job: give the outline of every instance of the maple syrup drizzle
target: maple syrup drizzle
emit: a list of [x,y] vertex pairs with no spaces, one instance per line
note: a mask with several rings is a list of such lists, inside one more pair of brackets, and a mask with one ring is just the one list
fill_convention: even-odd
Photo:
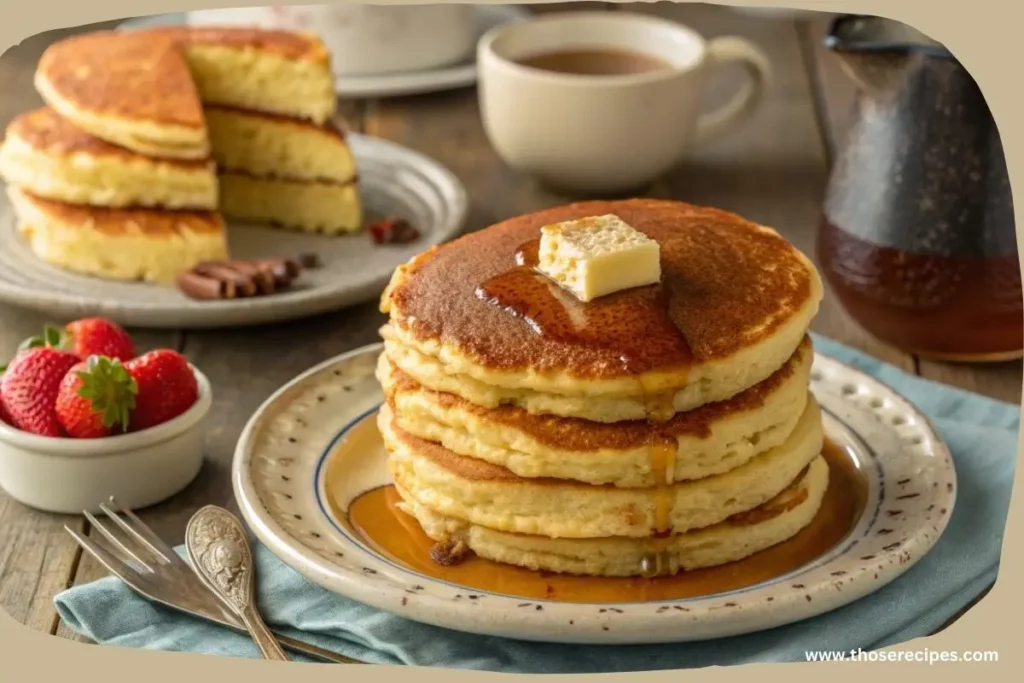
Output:
[[[810,524],[788,540],[741,560],[711,568],[678,572],[672,567],[655,567],[663,571],[656,576],[623,578],[580,576],[531,570],[471,556],[458,565],[442,566],[430,559],[430,548],[435,544],[422,530],[417,521],[396,507],[401,499],[393,486],[376,488],[360,496],[343,510],[332,502],[337,519],[347,520],[353,532],[379,553],[400,565],[437,580],[453,583],[471,590],[486,591],[529,599],[545,599],[566,602],[633,602],[693,598],[744,588],[793,571],[823,555],[843,540],[862,515],[867,497],[867,484],[855,461],[846,451],[828,442],[822,453],[830,469],[829,484],[819,511]],[[731,517],[728,523],[739,525],[759,523],[799,504],[807,494],[805,490],[798,489],[759,509]],[[329,469],[328,476],[344,476],[344,468]]]
[[540,238],[531,240],[520,246],[515,255],[515,261],[518,266],[531,269],[535,269],[539,263],[539,256]]
[[534,333],[557,342],[613,351],[626,374],[637,374],[655,367],[678,366],[683,373],[692,362],[692,354],[687,343],[669,318],[668,290],[658,284],[609,294],[589,302],[581,302],[549,278],[536,270],[539,257],[539,239],[527,242],[519,247],[515,254],[513,267],[488,279],[476,287],[475,294],[478,298],[524,321]]
[[655,479],[654,495],[655,509],[654,526],[651,537],[651,550],[641,558],[641,571],[644,576],[649,577],[661,576],[674,573],[675,569],[672,565],[668,548],[671,542],[672,522],[671,516],[675,500],[673,488],[676,456],[678,451],[678,444],[675,439],[654,437],[648,445],[651,471]]
[[615,351],[624,373],[636,377],[644,403],[645,416],[654,434],[649,444],[650,469],[654,477],[655,522],[652,531],[651,550],[642,561],[644,575],[657,576],[675,572],[668,561],[671,530],[671,513],[677,440],[657,434],[656,423],[670,419],[675,412],[673,391],[662,390],[646,381],[642,373],[654,367],[677,365],[676,380],[688,371],[693,357],[685,340],[669,319],[668,290],[659,284],[607,295],[585,304],[538,271],[540,239],[535,239],[522,244],[515,253],[513,268],[487,280],[476,289],[477,297],[524,321],[536,334],[565,343]]

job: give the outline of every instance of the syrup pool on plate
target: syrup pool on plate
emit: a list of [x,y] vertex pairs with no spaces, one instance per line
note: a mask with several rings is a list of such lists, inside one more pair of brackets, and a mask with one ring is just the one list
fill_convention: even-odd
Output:
[[[856,525],[863,511],[867,497],[867,482],[854,457],[843,449],[827,441],[823,453],[830,470],[829,484],[820,508],[812,522],[790,539],[742,560],[715,567],[650,578],[587,577],[530,570],[473,556],[456,565],[443,566],[431,560],[431,548],[436,544],[422,531],[416,519],[397,508],[400,498],[392,485],[376,487],[360,495],[344,509],[331,499],[333,516],[347,527],[370,549],[398,565],[425,576],[475,590],[531,599],[542,599],[569,602],[639,602],[694,598],[745,588],[791,572],[817,559],[838,545]],[[372,417],[355,426],[350,437],[362,447],[378,439],[375,421]],[[341,476],[342,468],[328,468],[327,489],[332,489],[331,476]]]

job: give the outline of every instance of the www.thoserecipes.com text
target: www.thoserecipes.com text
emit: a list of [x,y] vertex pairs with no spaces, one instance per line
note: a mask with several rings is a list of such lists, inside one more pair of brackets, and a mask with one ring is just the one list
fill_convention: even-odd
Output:
[[827,662],[831,661],[860,662],[909,662],[933,664],[946,663],[993,663],[999,661],[998,653],[994,651],[967,651],[915,650],[866,651],[861,649],[855,649],[844,651],[814,651],[805,653],[805,660]]

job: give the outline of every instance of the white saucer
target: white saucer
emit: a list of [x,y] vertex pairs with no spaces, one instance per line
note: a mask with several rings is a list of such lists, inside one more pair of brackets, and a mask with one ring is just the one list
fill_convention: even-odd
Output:
[[[472,86],[476,81],[475,51],[468,61],[449,66],[419,71],[358,77],[354,76],[336,76],[335,88],[339,97],[345,99],[377,97],[391,97],[441,91]],[[525,20],[531,15],[527,9],[514,5],[479,5],[474,7],[477,14],[477,38],[500,24]],[[185,14],[178,13],[137,18],[124,21],[119,28],[130,29],[161,25],[186,23]]]
[[467,191],[454,174],[429,157],[392,142],[351,133],[347,137],[357,163],[367,222],[390,216],[403,217],[422,232],[418,241],[401,245],[375,245],[366,231],[346,236],[315,235],[228,221],[228,236],[233,257],[241,259],[295,256],[308,252],[319,254],[323,267],[307,271],[290,289],[270,296],[218,301],[197,301],[189,299],[172,286],[109,281],[63,271],[35,257],[17,231],[15,215],[5,196],[0,193],[0,301],[42,312],[56,321],[101,315],[128,326],[155,328],[207,328],[274,323],[318,314],[360,303],[379,296],[395,268],[428,247],[450,240],[461,232],[468,208]]
[[951,455],[926,418],[896,392],[855,369],[816,354],[810,387],[824,410],[827,437],[855,457],[869,485],[864,514],[848,536],[824,556],[788,574],[754,586],[700,598],[638,603],[574,603],[534,600],[475,590],[427,577],[378,554],[353,533],[345,520],[336,519],[326,502],[324,463],[334,453],[344,490],[331,490],[331,496],[343,506],[363,492],[389,482],[380,442],[360,442],[358,448],[343,446],[349,428],[374,414],[383,399],[374,372],[380,345],[372,345],[330,360],[301,375],[272,396],[251,419],[240,440],[233,464],[233,486],[242,514],[252,531],[276,556],[316,584],[355,600],[417,621],[461,631],[544,642],[624,644],[693,641],[760,631],[815,616],[856,600],[895,580],[931,549],[947,525],[956,498],[956,478]]

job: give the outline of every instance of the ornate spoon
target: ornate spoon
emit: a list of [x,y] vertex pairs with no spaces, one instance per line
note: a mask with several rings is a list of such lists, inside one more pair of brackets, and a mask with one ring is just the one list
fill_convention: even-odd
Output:
[[275,638],[266,626],[255,605],[255,576],[252,553],[245,531],[238,519],[225,509],[211,505],[200,509],[190,520],[186,528],[185,539],[186,548],[193,567],[200,578],[243,622],[264,658],[272,660],[288,660]]

